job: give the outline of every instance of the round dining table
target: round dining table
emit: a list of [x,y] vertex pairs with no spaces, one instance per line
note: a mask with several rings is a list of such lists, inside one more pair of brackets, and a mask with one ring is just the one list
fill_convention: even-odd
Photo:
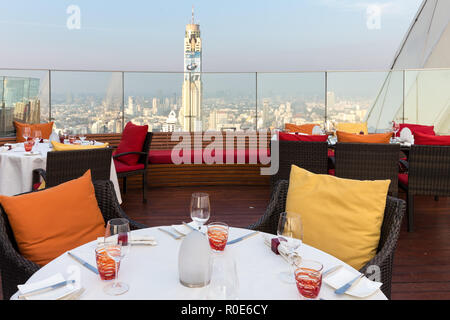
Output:
[[[109,281],[102,281],[99,276],[70,257],[67,252],[58,257],[40,269],[28,279],[27,284],[43,280],[60,273],[67,279],[74,270],[79,270],[79,276],[80,286],[85,289],[82,295],[77,298],[83,300],[110,300],[114,299],[131,300],[205,300],[208,287],[198,288],[189,288],[180,284],[178,270],[178,258],[180,245],[183,238],[177,240],[155,227],[133,231],[131,236],[152,236],[157,241],[157,245],[132,245],[124,259],[120,262],[119,281],[129,284],[129,289],[126,293],[117,296],[107,295],[103,290]],[[289,267],[287,263],[280,255],[276,255],[265,243],[263,235],[269,235],[260,232],[254,236],[233,244],[227,245],[224,253],[232,257],[236,263],[239,287],[238,294],[238,299],[247,300],[297,300],[301,298],[295,283],[287,283],[282,281],[279,276],[280,272],[286,271]],[[336,258],[322,251],[302,243],[298,252],[303,259],[311,259],[321,262],[324,270],[340,265],[349,270],[358,273],[355,269]],[[98,241],[93,241],[69,251],[96,267],[94,250],[97,246]],[[333,288],[323,283],[318,298],[328,300],[334,299],[339,300],[358,299],[346,294],[336,295]],[[229,240],[248,234],[250,230],[246,229],[230,227],[229,232]],[[379,289],[364,299],[386,300],[386,296]],[[18,299],[18,291],[10,299]]]
[[[26,152],[22,143],[14,144],[14,148],[10,150],[6,150],[6,147],[1,147],[0,154],[0,195],[10,196],[31,191],[32,187],[32,173],[34,169],[46,168],[47,153],[52,150],[51,145],[47,142],[36,144],[33,148],[33,153]],[[111,160],[111,168],[110,179],[113,183],[119,203],[122,202],[119,184],[116,171],[113,160]],[[103,144],[96,141],[96,145]]]

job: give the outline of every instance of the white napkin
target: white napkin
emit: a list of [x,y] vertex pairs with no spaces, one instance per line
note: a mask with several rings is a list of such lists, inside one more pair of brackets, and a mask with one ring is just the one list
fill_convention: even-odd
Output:
[[5,152],[9,150],[9,148],[7,147],[1,146],[0,148],[0,152]]
[[[360,298],[364,298],[369,296],[373,294],[381,287],[382,283],[378,282],[372,281],[365,277],[363,277],[346,292],[346,294],[356,297]],[[358,276],[360,274],[357,272],[348,270],[344,266],[336,271],[326,276],[323,281],[334,289],[338,289]]]
[[[153,236],[145,235],[139,235],[131,234],[130,237],[129,241],[131,245],[157,245],[157,241],[156,240]],[[97,239],[97,243],[99,244],[104,243],[104,237],[98,237]],[[115,241],[117,240],[112,240]]]
[[[52,290],[38,294],[34,294],[24,298],[30,300],[55,300],[60,299],[69,295],[79,290],[80,288],[80,284],[76,282],[75,283],[66,285],[62,287]],[[26,294],[36,289],[45,287],[53,285],[66,280],[60,272],[44,280],[28,284],[18,285],[18,288],[20,292],[20,296]]]
[[414,142],[414,137],[410,129],[406,127],[400,131],[400,141],[403,142],[411,144],[415,143]]

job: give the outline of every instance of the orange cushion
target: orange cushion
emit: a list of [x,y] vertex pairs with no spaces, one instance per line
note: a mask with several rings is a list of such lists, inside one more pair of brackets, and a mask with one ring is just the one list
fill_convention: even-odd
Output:
[[50,136],[52,132],[54,122],[45,123],[33,124],[28,124],[15,121],[14,120],[14,125],[16,129],[16,142],[24,142],[25,140],[23,136],[23,132],[24,128],[28,126],[29,127],[31,128],[31,135],[32,139],[34,137],[34,133],[36,130],[40,130],[42,134],[42,138],[45,139],[49,139]]
[[89,169],[82,177],[61,184],[52,188],[17,196],[0,196],[0,203],[7,215],[15,237],[20,252],[25,258],[42,266],[69,250],[105,235],[105,223],[97,202],[93,185],[91,181],[91,174]]
[[287,130],[289,132],[298,132],[308,134],[312,134],[312,131],[315,126],[320,126],[317,124],[311,124],[297,125],[289,123],[286,123],[285,126],[285,130]]
[[392,132],[383,133],[377,134],[367,134],[369,135],[354,134],[341,131],[336,131],[337,138],[338,142],[342,142],[365,143],[390,143],[390,139],[392,136]]

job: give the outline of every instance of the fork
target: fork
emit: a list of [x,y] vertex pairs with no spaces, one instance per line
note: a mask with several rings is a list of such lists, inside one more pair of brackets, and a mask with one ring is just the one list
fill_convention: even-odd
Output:
[[168,230],[161,228],[159,228],[157,229],[168,234],[173,237],[173,238],[177,240],[183,237],[184,236],[178,235]]

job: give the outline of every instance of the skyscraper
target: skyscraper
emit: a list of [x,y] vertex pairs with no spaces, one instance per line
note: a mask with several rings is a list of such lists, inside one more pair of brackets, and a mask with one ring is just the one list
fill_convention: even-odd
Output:
[[201,77],[202,65],[202,43],[200,33],[200,25],[194,23],[194,8],[192,8],[192,18],[191,23],[186,25],[184,41],[184,78],[182,88],[182,108],[180,111],[180,122],[182,125],[184,131],[196,131],[201,130],[202,83]]

